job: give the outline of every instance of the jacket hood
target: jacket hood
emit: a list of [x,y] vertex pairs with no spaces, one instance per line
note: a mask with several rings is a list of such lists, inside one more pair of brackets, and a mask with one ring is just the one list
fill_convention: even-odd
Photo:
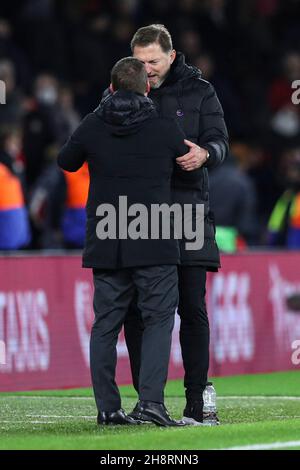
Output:
[[169,73],[165,80],[162,84],[160,88],[163,88],[164,86],[168,86],[179,81],[182,81],[191,78],[201,78],[202,74],[200,70],[196,66],[188,65],[185,61],[185,57],[183,53],[177,52],[175,60],[172,65]]
[[148,98],[140,94],[124,90],[119,90],[115,92],[107,94],[102,100],[98,108],[94,111],[96,115],[102,119],[109,130],[112,134],[121,135],[127,135],[137,132],[145,121],[156,116],[156,112],[153,102]]

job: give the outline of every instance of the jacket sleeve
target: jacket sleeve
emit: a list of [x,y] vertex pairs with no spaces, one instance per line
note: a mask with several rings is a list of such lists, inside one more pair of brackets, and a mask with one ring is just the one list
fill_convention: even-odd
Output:
[[210,157],[205,165],[206,168],[214,167],[221,163],[226,157],[228,153],[228,134],[224,118],[223,110],[212,84],[208,84],[206,92],[202,102],[200,112],[198,145],[208,150]]
[[85,118],[79,125],[75,131],[69,138],[59,152],[57,160],[58,165],[64,170],[71,172],[77,171],[83,164],[86,160],[87,155],[85,149],[84,150],[83,138],[85,131],[85,123],[87,118]]

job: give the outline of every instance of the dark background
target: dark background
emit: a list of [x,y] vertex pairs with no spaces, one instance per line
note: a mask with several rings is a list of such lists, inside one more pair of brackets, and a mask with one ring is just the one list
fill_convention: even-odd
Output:
[[[299,107],[291,103],[291,83],[300,77],[300,2],[296,0],[150,0],[66,0],[62,1],[48,0],[1,1],[0,8],[0,78],[7,84],[7,104],[0,106],[0,132],[13,131],[15,138],[15,162],[18,166],[32,220],[34,235],[29,249],[64,247],[59,235],[61,207],[64,203],[64,192],[53,190],[49,168],[54,165],[58,149],[80,121],[81,117],[95,108],[109,83],[110,69],[119,58],[131,55],[129,43],[137,28],[152,23],[163,23],[172,35],[175,49],[185,53],[186,61],[201,68],[204,78],[213,83],[223,107],[230,136],[231,155],[230,162],[244,180],[251,196],[252,226],[242,233],[249,247],[268,244],[267,222],[275,202],[287,185],[285,170],[287,156],[291,150],[299,152],[300,132]],[[37,189],[47,188],[47,196],[36,214],[32,205]],[[46,112],[41,112],[39,96],[43,96],[49,105]],[[54,237],[43,236],[49,230],[55,233]]]

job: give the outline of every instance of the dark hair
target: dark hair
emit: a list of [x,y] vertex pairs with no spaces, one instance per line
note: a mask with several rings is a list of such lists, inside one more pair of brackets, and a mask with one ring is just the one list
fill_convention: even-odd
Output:
[[158,43],[163,51],[166,53],[170,52],[173,48],[172,40],[171,36],[169,32],[165,26],[161,24],[151,24],[151,25],[139,28],[134,35],[131,41],[131,47],[132,53],[135,46],[145,47],[149,45],[154,43]]
[[119,89],[128,90],[138,93],[143,94],[146,92],[148,79],[146,70],[143,63],[137,59],[132,57],[127,57],[118,61],[114,66],[111,71],[111,81],[114,91]]

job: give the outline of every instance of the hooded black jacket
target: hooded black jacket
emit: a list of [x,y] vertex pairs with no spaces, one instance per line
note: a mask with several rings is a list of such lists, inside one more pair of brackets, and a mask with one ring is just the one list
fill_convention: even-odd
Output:
[[[96,213],[98,206],[105,203],[119,208],[119,196],[127,196],[128,207],[133,204],[140,203],[149,208],[151,204],[171,203],[171,177],[176,158],[186,152],[188,148],[183,144],[184,136],[174,119],[158,117],[152,101],[144,96],[124,91],[118,91],[107,96],[96,110],[85,118],[61,150],[58,157],[58,165],[66,171],[77,171],[87,160],[90,174],[90,182],[87,206],[87,228],[83,259],[83,267],[108,269],[163,264],[177,264],[179,260],[179,249],[177,240],[159,239],[119,239],[118,209],[116,213],[117,228],[116,239],[100,240],[96,234],[96,227],[101,218]],[[128,223],[132,220],[128,216]],[[128,224],[125,228],[127,232]]]
[[187,178],[185,183],[183,178],[175,174],[172,180],[173,198],[176,203],[203,203],[205,207],[205,242],[203,248],[197,251],[185,251],[185,243],[181,243],[181,264],[186,265],[203,265],[212,270],[220,266],[218,248],[215,241],[215,235],[213,215],[209,207],[209,188],[207,168],[214,167],[223,161],[228,152],[228,136],[223,114],[223,110],[212,85],[201,78],[201,73],[197,68],[187,65],[183,54],[178,52],[175,60],[166,79],[158,89],[152,89],[149,95],[155,105],[160,117],[174,118],[184,132],[187,139],[208,150],[210,157],[206,165],[199,169],[192,172],[195,176],[192,180]]

